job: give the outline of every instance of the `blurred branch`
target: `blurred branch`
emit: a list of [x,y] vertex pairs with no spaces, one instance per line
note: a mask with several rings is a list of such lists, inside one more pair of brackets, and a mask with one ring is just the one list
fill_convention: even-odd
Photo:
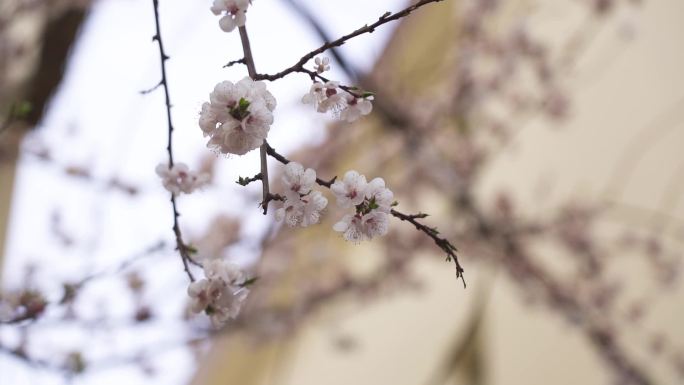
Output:
[[635,364],[619,345],[609,326],[601,324],[590,318],[578,298],[540,266],[534,263],[532,259],[514,237],[510,234],[500,232],[496,230],[496,225],[492,224],[477,207],[469,196],[464,196],[459,199],[459,206],[475,220],[480,236],[494,247],[500,250],[501,262],[507,266],[507,271],[513,274],[519,279],[524,279],[525,285],[535,285],[544,295],[551,307],[557,309],[569,319],[579,323],[579,327],[585,334],[603,360],[608,364],[621,379],[630,383],[641,385],[649,385],[654,383],[649,377],[644,370]]
[[[332,37],[326,30],[323,25],[306,7],[296,0],[281,0],[285,3],[310,25],[318,36],[321,41],[326,42],[332,41]],[[336,62],[347,76],[354,81],[358,81],[358,77],[357,72],[352,65],[343,55],[339,50],[333,47],[330,52]]]
[[34,127],[41,119],[49,100],[60,84],[65,72],[65,66],[72,46],[85,16],[85,9],[78,7],[71,7],[49,20],[43,32],[40,59],[30,89],[28,100],[32,107],[25,120]]
[[303,66],[310,60],[316,56],[332,48],[341,46],[349,40],[362,34],[374,32],[376,28],[386,23],[400,19],[407,16],[417,9],[427,4],[432,3],[440,2],[445,0],[421,0],[415,4],[401,11],[395,13],[387,12],[379,17],[378,21],[369,25],[368,24],[336,40],[327,43],[303,56],[299,61],[292,66],[282,71],[275,74],[258,74],[252,78],[258,80],[264,80],[273,81],[284,77],[294,72],[305,72]]
[[[484,287],[478,288],[472,307],[469,313],[469,317],[463,331],[459,332],[457,337],[451,345],[449,349],[448,355],[443,364],[439,366],[427,382],[428,385],[439,385],[446,384],[449,379],[454,373],[458,366],[463,365],[469,353],[477,354],[479,337],[482,329],[485,312],[490,299],[493,282],[485,282]],[[476,378],[468,378],[470,384],[474,385],[483,383]],[[479,373],[474,373],[476,377]]]
[[627,146],[620,156],[612,173],[609,178],[603,194],[604,199],[618,199],[624,189],[636,167],[643,158],[649,149],[653,146],[667,134],[671,132],[681,124],[681,119],[683,115],[684,97],[680,97],[676,102],[661,112],[650,122],[640,129]]

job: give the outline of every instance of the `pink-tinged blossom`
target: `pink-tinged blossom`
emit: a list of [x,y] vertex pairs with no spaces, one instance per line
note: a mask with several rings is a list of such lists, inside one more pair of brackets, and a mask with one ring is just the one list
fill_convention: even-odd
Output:
[[282,207],[277,210],[275,215],[277,221],[283,221],[291,227],[306,227],[320,222],[321,213],[327,205],[328,201],[319,191],[312,191],[308,194],[294,199],[287,198]]
[[285,195],[287,199],[295,201],[299,199],[301,195],[308,194],[312,189],[316,181],[316,171],[310,168],[305,170],[303,166],[296,162],[290,162],[285,166],[282,181],[285,187]]
[[234,84],[227,80],[216,85],[210,96],[210,102],[204,103],[200,113],[199,124],[205,136],[209,136],[208,147],[220,153],[242,155],[262,145],[267,136],[273,121],[273,111],[276,106],[276,101],[263,82],[256,82],[246,77]]
[[249,292],[244,286],[245,280],[244,275],[238,266],[221,260],[211,260],[204,267],[205,278],[191,283],[187,291],[190,298],[190,310],[195,313],[205,312],[210,317],[212,324],[216,327],[220,327],[230,319],[236,318]]
[[308,104],[312,105],[315,109],[319,109],[318,108],[319,103],[326,99],[326,89],[323,83],[319,82],[314,82],[310,88],[309,92],[303,96],[301,100],[303,104]]
[[315,65],[315,69],[316,73],[321,74],[326,71],[330,70],[330,59],[327,57],[317,57],[314,59]]
[[168,164],[162,163],[156,167],[155,171],[162,180],[162,184],[166,190],[170,192],[175,196],[179,195],[182,192],[187,194],[191,193],[196,189],[205,185],[209,180],[209,175],[205,173],[198,174],[189,170],[188,166],[183,163],[175,163],[173,167],[169,168]]
[[241,27],[245,25],[246,19],[246,12],[250,4],[250,0],[214,0],[214,1],[210,9],[215,15],[223,15],[219,21],[219,25],[222,30],[226,32],[231,32],[237,27]]
[[347,214],[338,222],[332,227],[335,231],[343,233],[345,240],[358,244],[363,241],[370,240],[375,237],[385,235],[388,231],[389,218],[387,213],[374,210],[366,214],[359,213],[352,215]]
[[373,210],[368,213],[363,215],[361,219],[362,224],[362,228],[364,232],[365,237],[369,240],[377,236],[382,236],[387,234],[388,230],[389,218],[387,213],[381,211]]
[[319,191],[312,190],[316,180],[316,172],[312,169],[306,169],[300,164],[296,162],[290,162],[285,167],[282,179],[285,189],[285,199],[282,207],[276,211],[275,215],[276,221],[285,221],[285,223],[292,227],[300,226],[305,227],[318,223],[320,220],[321,213],[327,205],[328,201]]
[[363,202],[365,197],[367,185],[365,176],[359,174],[358,172],[351,170],[346,173],[342,181],[339,180],[332,184],[331,189],[337,200],[337,204],[339,207],[346,208],[353,207]]
[[365,197],[375,204],[374,209],[385,213],[389,213],[391,209],[391,206],[394,200],[394,196],[392,191],[385,187],[385,183],[383,179],[378,177],[369,182],[366,189]]
[[345,105],[345,100],[343,94],[343,90],[339,88],[339,82],[333,81],[329,81],[324,84],[319,82],[314,82],[310,89],[309,93],[303,96],[302,103],[307,104],[311,104],[318,112],[323,113],[330,111],[337,113],[343,109]]
[[341,88],[338,81],[328,81],[324,84],[320,82],[316,81],[312,85],[308,93],[302,97],[302,103],[311,105],[320,113],[330,112],[334,115],[347,122],[351,122],[355,121],[361,117],[369,114],[372,110],[372,100],[374,99],[372,95],[357,96]]
[[372,110],[372,104],[373,96],[368,96],[364,98],[357,97],[348,93],[344,95],[345,105],[340,112],[340,119],[349,122],[353,122],[357,120],[362,116],[368,115]]
[[356,243],[371,239],[377,236],[383,236],[388,232],[389,216],[393,202],[394,194],[386,187],[383,178],[374,178],[370,183],[366,182],[365,176],[361,175],[355,171],[348,171],[342,181],[337,181],[330,187],[337,198],[338,205],[345,208],[354,207],[355,213],[346,215],[333,226],[334,230],[342,233],[346,240]]
[[331,111],[335,114],[339,112],[345,106],[345,100],[343,94],[343,90],[339,88],[339,82],[335,81],[327,81],[324,85],[325,98],[318,104],[317,111],[323,113]]
[[338,232],[342,232],[345,240],[355,243],[359,243],[367,238],[364,231],[362,217],[360,214],[351,215],[347,214],[338,222],[333,226],[333,229]]

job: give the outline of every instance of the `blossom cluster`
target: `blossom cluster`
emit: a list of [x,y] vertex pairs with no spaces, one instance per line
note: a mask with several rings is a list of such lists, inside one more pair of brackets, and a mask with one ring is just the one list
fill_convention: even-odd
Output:
[[230,319],[236,318],[250,291],[246,288],[246,280],[243,273],[237,265],[217,259],[205,262],[204,270],[205,278],[191,283],[186,291],[191,299],[190,310],[195,313],[205,312],[209,316],[212,323],[215,327],[220,327]]
[[[357,121],[361,116],[368,115],[372,110],[372,104],[373,96],[369,93],[363,93],[361,96],[347,88],[342,88],[339,82],[335,81],[327,81],[324,83],[319,81],[315,81],[310,88],[309,92],[302,97],[302,103],[313,106],[317,112],[324,113],[331,112],[342,120],[349,122]],[[330,69],[329,58],[315,58],[315,59],[315,72],[319,74]]]
[[[365,176],[353,170],[347,172],[342,180],[335,181],[330,187],[336,198],[337,205],[342,208],[354,208],[354,214],[347,214],[333,226],[334,231],[342,232],[346,240],[356,243],[386,234],[388,230],[389,215],[393,202],[394,194],[386,187],[383,178],[376,178],[367,183]],[[312,169],[305,169],[300,163],[290,162],[285,167],[282,179],[285,189],[284,205],[275,212],[276,220],[283,221],[292,227],[300,226],[307,227],[320,221],[321,212],[326,208],[328,201],[319,191],[312,190],[316,180],[316,172]]]
[[386,234],[388,230],[389,214],[392,208],[394,195],[391,190],[385,187],[385,181],[381,178],[376,178],[367,183],[365,176],[353,170],[347,172],[342,180],[332,184],[331,189],[337,200],[337,205],[343,208],[355,208],[354,214],[347,214],[332,227],[335,231],[343,233],[344,238],[355,243],[371,239],[376,236],[381,236]]
[[246,19],[246,13],[248,8],[251,3],[251,0],[214,0],[214,1],[210,9],[214,15],[223,15],[219,21],[219,25],[222,30],[226,32],[231,32],[237,27],[241,27],[245,25]]
[[266,84],[246,77],[235,84],[229,81],[224,81],[216,85],[210,96],[210,102],[205,102],[202,106],[199,123],[205,137],[210,136],[208,147],[220,153],[242,155],[262,145],[267,136],[274,119],[273,112],[277,103],[272,94],[266,88]]
[[301,164],[294,162],[290,162],[285,167],[282,182],[286,188],[285,193],[285,200],[283,206],[276,211],[276,220],[283,221],[293,228],[297,226],[306,227],[319,222],[322,210],[327,206],[328,200],[318,191],[312,190],[316,180],[316,171],[310,168],[305,170]]
[[209,175],[205,173],[198,173],[190,171],[187,165],[183,163],[176,163],[171,167],[165,163],[160,163],[155,170],[158,176],[162,178],[162,184],[164,188],[176,196],[182,192],[188,194],[208,183],[209,179]]

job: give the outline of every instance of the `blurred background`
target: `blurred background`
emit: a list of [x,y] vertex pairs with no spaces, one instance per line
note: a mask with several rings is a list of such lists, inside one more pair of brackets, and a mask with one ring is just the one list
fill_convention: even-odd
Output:
[[[238,35],[222,33],[207,1],[160,0],[161,31],[167,51],[176,159],[211,174],[211,184],[198,193],[178,198],[183,232],[201,260],[225,257],[259,277],[239,318],[216,332],[203,316],[190,316],[187,307],[187,280],[173,243],[171,207],[153,168],[164,160],[167,130],[162,90],[142,93],[158,84],[160,76],[152,0],[1,0],[0,17],[0,384],[350,384],[684,384],[684,293],[680,284],[684,231],[684,76],[684,3],[677,0],[448,0],[424,6],[406,18],[354,39],[332,53],[330,78],[376,93],[373,113],[351,125],[318,113],[299,102],[310,86],[309,77],[297,73],[267,85],[279,102],[268,143],[327,179],[353,168],[369,178],[383,176],[403,212],[430,213],[423,221],[457,245],[467,284],[466,290],[438,247],[407,223],[392,220],[388,236],[359,245],[348,243],[330,228],[343,214],[331,203],[320,225],[302,229],[282,227],[269,215],[260,214],[261,187],[256,183],[243,188],[234,181],[259,173],[258,153],[223,158],[208,151],[197,123],[198,113],[216,83],[246,77],[244,66],[222,66],[243,56]],[[320,2],[309,0],[258,0],[249,9],[247,24],[258,72],[275,74],[322,44],[410,4],[403,0]],[[270,162],[271,184],[279,192],[281,164]]]

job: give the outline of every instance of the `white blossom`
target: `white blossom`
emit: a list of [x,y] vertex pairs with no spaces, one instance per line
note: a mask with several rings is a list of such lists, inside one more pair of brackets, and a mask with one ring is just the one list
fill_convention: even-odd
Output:
[[320,82],[314,82],[311,87],[308,93],[302,97],[302,103],[311,105],[318,111],[316,112],[325,113],[331,111],[335,113],[341,110],[345,105],[345,100],[342,91],[339,87],[339,82],[333,81],[329,81],[324,84]]
[[214,0],[214,1],[210,9],[216,15],[223,15],[219,21],[219,25],[222,30],[226,32],[231,32],[237,27],[241,27],[245,25],[246,19],[246,11],[250,4],[250,0]]
[[309,193],[312,189],[316,180],[316,171],[310,168],[305,170],[303,166],[296,162],[290,162],[285,166],[282,181],[286,188],[285,193],[286,198],[292,200],[299,200],[300,196]]
[[385,187],[385,183],[383,179],[378,177],[379,178],[375,178],[368,183],[367,188],[365,193],[365,197],[373,202],[377,207],[373,208],[382,212],[389,213],[392,205],[394,196],[392,191]]
[[338,205],[342,207],[354,207],[355,213],[346,215],[333,226],[334,230],[342,233],[346,240],[356,243],[384,235],[388,232],[389,218],[394,196],[391,190],[387,189],[383,178],[375,178],[367,184],[364,176],[355,171],[348,171],[342,181],[337,181],[330,187],[337,198]]
[[333,226],[333,229],[338,232],[342,232],[345,239],[355,243],[359,243],[367,238],[364,233],[363,225],[362,216],[358,214],[352,215],[346,215],[338,222]]
[[315,65],[315,69],[316,73],[321,74],[326,71],[330,70],[330,59],[327,57],[317,57],[314,59]]
[[176,196],[182,192],[187,194],[191,193],[196,189],[206,184],[209,179],[209,175],[205,173],[200,174],[190,171],[187,165],[183,163],[175,163],[173,167],[169,168],[168,164],[162,163],[156,167],[155,171],[158,176],[162,178],[162,184],[164,188]]
[[339,82],[335,81],[329,81],[324,84],[324,90],[325,98],[318,103],[317,110],[318,112],[323,113],[330,111],[337,113],[344,108],[345,104],[345,98],[343,95],[343,90],[339,88]]
[[362,96],[359,96],[346,89],[342,89],[337,81],[327,81],[325,84],[317,81],[311,85],[309,92],[302,97],[302,103],[312,105],[318,112],[323,113],[330,111],[334,115],[347,122],[354,122],[362,116],[368,115],[372,110],[373,106],[372,104],[373,96],[366,93]]
[[325,87],[323,83],[319,82],[314,82],[310,88],[309,92],[302,97],[302,104],[311,104],[314,108],[318,109],[318,104],[322,101],[327,97],[325,91]]
[[372,111],[372,104],[373,96],[361,97],[357,97],[348,93],[344,95],[345,101],[345,106],[341,109],[340,114],[340,119],[349,122],[354,122],[362,116],[367,115]]
[[205,136],[210,136],[208,147],[224,154],[228,153],[242,155],[262,145],[273,122],[273,112],[277,103],[272,94],[266,88],[266,84],[246,77],[234,84],[229,81],[224,81],[216,85],[210,96],[210,102],[204,103],[200,113],[199,124]]
[[357,243],[367,240],[370,240],[376,236],[380,236],[385,235],[388,231],[388,225],[389,221],[388,214],[380,211],[373,210],[366,214],[357,213],[353,215],[347,214],[338,222],[332,227],[335,231],[343,233],[345,240]]
[[348,208],[358,205],[364,201],[367,185],[365,176],[359,174],[357,171],[352,170],[347,172],[342,181],[338,180],[331,185],[331,189],[337,200],[337,205],[343,208]]
[[275,215],[277,221],[283,221],[291,227],[301,226],[299,227],[306,227],[318,223],[320,220],[321,213],[327,205],[328,201],[319,191],[311,191],[310,193],[295,199],[286,198],[282,208],[277,209]]
[[376,236],[381,236],[385,235],[388,231],[389,218],[387,213],[376,210],[373,210],[368,213],[362,216],[362,226],[365,237],[369,240]]
[[236,318],[249,292],[244,286],[245,282],[244,275],[238,266],[221,260],[211,260],[206,263],[204,268],[205,278],[191,283],[187,291],[190,298],[190,310],[195,313],[205,312],[210,317],[212,324],[216,327],[220,327],[230,319]]
[[320,192],[312,190],[316,180],[316,171],[310,168],[305,170],[303,166],[296,162],[290,162],[285,166],[282,181],[285,187],[285,200],[282,207],[276,211],[275,216],[277,221],[285,221],[289,226],[294,227],[299,226],[306,227],[319,222],[322,210],[327,206],[328,200]]

